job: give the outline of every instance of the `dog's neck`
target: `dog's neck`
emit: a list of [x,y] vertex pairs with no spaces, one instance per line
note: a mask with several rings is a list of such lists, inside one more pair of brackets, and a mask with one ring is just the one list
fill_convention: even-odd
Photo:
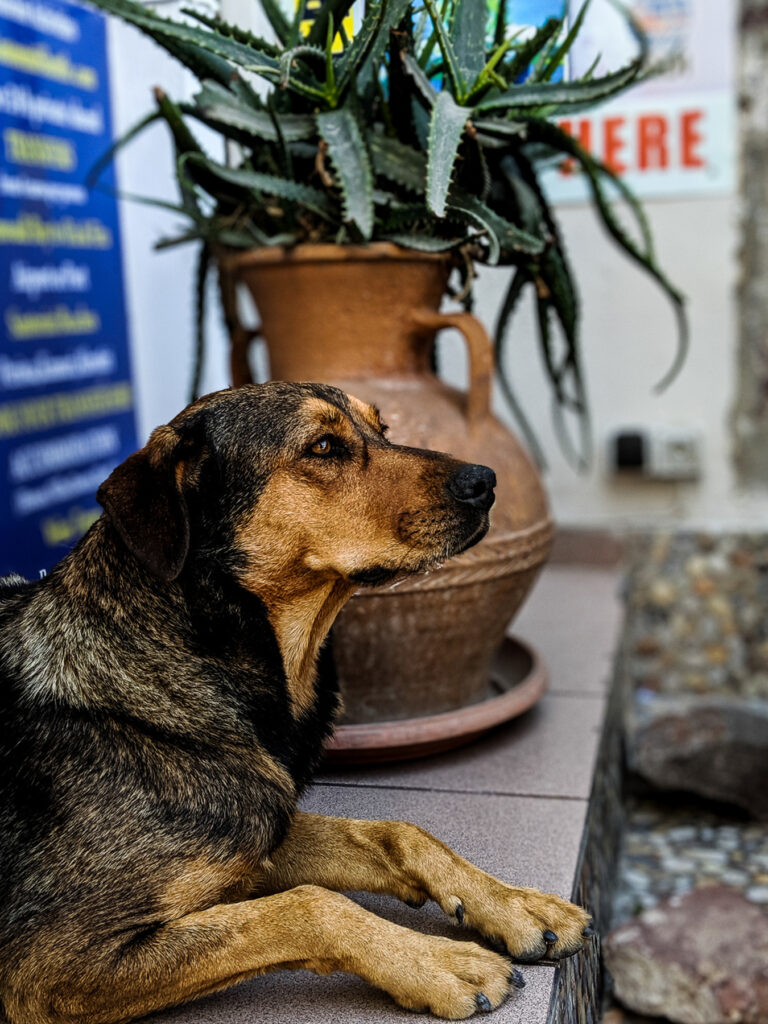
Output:
[[336,617],[354,590],[354,586],[342,579],[324,581],[316,587],[294,595],[287,600],[273,601],[265,600],[268,616],[280,650],[294,716],[305,714],[315,703],[317,661],[320,649]]
[[[318,652],[336,616],[355,588],[353,584],[338,579],[304,580],[289,588],[244,591],[233,579],[193,567],[185,579],[169,585],[152,578],[125,549],[104,517],[41,585],[26,615],[40,617],[25,633],[34,640],[35,651],[17,651],[18,659],[40,661],[40,671],[34,674],[49,697],[76,706],[122,710],[123,659],[141,659],[141,693],[132,678],[126,705],[158,724],[174,721],[178,726],[208,724],[217,728],[237,727],[235,715],[217,693],[205,691],[205,680],[189,679],[189,652],[203,634],[206,647],[235,671],[235,663],[272,664],[275,672],[284,671],[294,720],[307,713],[315,706]],[[179,650],[169,650],[165,639],[169,631],[179,641]],[[131,650],[124,649],[122,633],[130,634]],[[129,608],[120,600],[128,591],[133,597]]]

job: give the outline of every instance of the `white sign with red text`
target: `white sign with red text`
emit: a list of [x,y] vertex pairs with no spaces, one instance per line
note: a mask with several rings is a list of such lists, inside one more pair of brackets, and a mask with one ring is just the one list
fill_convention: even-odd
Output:
[[[621,176],[638,196],[653,198],[729,194],[736,188],[736,117],[733,72],[735,44],[735,0],[637,0],[629,5],[649,36],[653,61],[675,56],[678,62],[673,70],[640,84],[622,96],[593,110],[562,118],[559,123],[589,151]],[[595,73],[605,73],[624,64],[637,48],[622,19],[606,0],[593,0],[577,45],[571,56],[570,75],[578,78],[591,63],[596,53],[603,54]],[[568,161],[545,172],[543,182],[552,201],[575,202],[587,199],[588,185],[577,164]],[[572,18],[581,5],[580,0],[570,5]]]
[[[633,100],[627,99],[602,106],[598,111],[580,114],[558,122],[586,149],[620,175],[638,196],[660,197],[730,193],[735,187],[735,142],[733,100],[729,94],[706,92]],[[586,197],[587,184],[576,162],[567,161],[546,171],[543,176],[544,188],[554,201],[583,201]]]

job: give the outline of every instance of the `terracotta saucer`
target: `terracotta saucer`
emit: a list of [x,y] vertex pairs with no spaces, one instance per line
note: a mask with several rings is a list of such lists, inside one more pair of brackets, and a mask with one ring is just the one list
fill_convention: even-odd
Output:
[[507,638],[497,652],[485,700],[460,709],[423,717],[392,721],[338,726],[326,749],[326,761],[332,764],[372,763],[423,757],[468,743],[489,729],[522,714],[540,699],[548,686],[548,675],[545,665],[534,647],[516,638]]

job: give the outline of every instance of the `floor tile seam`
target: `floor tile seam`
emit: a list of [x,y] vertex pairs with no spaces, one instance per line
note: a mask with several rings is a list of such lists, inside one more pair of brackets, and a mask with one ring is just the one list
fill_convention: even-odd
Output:
[[588,804],[589,797],[569,794],[554,794],[499,791],[493,790],[459,789],[448,787],[420,786],[407,786],[387,783],[331,782],[317,780],[313,783],[313,787],[386,790],[401,792],[430,793],[439,793],[463,796],[477,796],[504,797],[518,799],[549,800],[556,800]]

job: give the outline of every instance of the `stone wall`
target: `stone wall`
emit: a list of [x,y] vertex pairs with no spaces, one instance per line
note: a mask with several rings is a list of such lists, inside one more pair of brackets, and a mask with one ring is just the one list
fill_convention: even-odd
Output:
[[740,484],[751,485],[768,483],[768,71],[768,0],[741,0],[738,62],[740,119],[742,224],[741,229],[741,276],[738,293],[739,308],[737,397],[733,415],[734,461]]

